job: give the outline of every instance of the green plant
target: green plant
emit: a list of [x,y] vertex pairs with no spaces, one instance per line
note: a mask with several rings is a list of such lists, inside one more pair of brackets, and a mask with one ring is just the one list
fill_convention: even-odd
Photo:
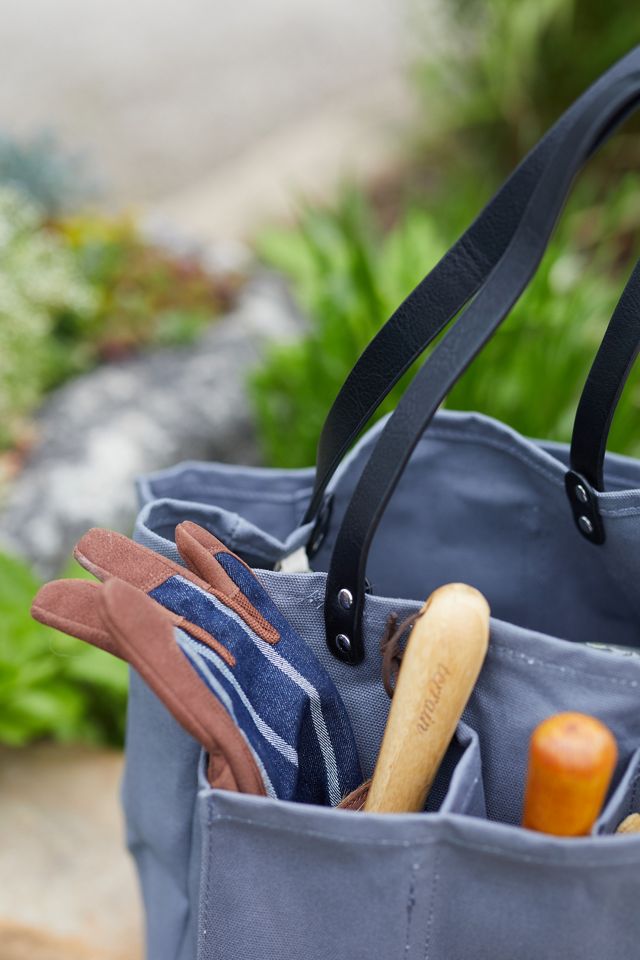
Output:
[[[95,292],[97,309],[86,335],[94,361],[117,356],[150,343],[181,344],[193,341],[225,304],[230,292],[216,283],[195,257],[177,257],[146,240],[134,222],[126,216],[106,217],[98,214],[85,213],[59,221],[55,227],[73,252],[81,274]],[[79,330],[71,328],[66,331],[73,338]]]
[[[336,211],[306,210],[298,228],[272,231],[261,239],[261,255],[290,278],[296,295],[309,320],[309,331],[300,342],[276,346],[252,379],[252,392],[267,461],[284,467],[312,464],[320,430],[330,404],[359,354],[391,312],[447,248],[460,227],[456,217],[446,218],[447,197],[431,213],[413,206],[386,236],[376,229],[373,214],[363,198],[348,194]],[[566,214],[537,275],[501,329],[451,393],[447,403],[454,408],[477,409],[504,420],[527,435],[568,439],[577,400],[605,324],[613,309],[637,245],[635,238],[640,220],[640,184],[637,177],[626,176],[605,203],[591,184],[587,183]],[[640,395],[637,377],[633,377],[623,396],[611,439],[613,448],[640,455],[640,441],[636,427]],[[392,408],[416,367],[388,397],[378,415]]]
[[[396,223],[387,235],[376,226],[370,201],[350,195],[333,211],[305,210],[298,227],[268,233],[258,246],[263,258],[290,277],[296,295],[309,320],[309,330],[302,342],[275,347],[251,384],[266,455],[271,462],[289,466],[313,463],[318,436],[329,406],[357,357],[391,312],[477,213],[493,189],[551,123],[594,78],[640,39],[636,15],[624,0],[603,6],[594,0],[522,0],[454,0],[447,9],[455,39],[431,57],[423,57],[413,71],[423,100],[430,173],[427,191],[414,166],[410,183],[396,184]],[[526,434],[567,439],[576,403],[606,319],[610,315],[635,248],[639,217],[637,176],[628,175],[611,191],[611,172],[637,163],[640,140],[632,135],[623,141],[625,160],[608,146],[600,172],[594,167],[580,188],[533,283],[497,335],[450,394],[449,405],[480,410],[506,420]],[[634,427],[640,395],[637,378],[633,377],[623,396],[610,440],[615,450],[640,453]],[[414,368],[385,401],[378,416],[394,406]],[[538,388],[544,370],[545,390]]]
[[[605,5],[596,0],[485,0],[454,0],[446,6],[454,40],[434,55],[420,57],[414,67],[414,76],[424,107],[424,125],[431,164],[434,150],[446,159],[446,169],[456,175],[456,168],[483,173],[494,182],[501,180],[557,117],[597,76],[640,41],[640,25],[635,8],[625,0],[611,0]],[[637,163],[637,149],[632,153],[627,142],[625,152],[629,168]]]
[[58,328],[70,318],[78,329],[86,328],[95,311],[95,297],[89,285],[81,277],[73,254],[59,237],[43,229],[44,214],[41,209],[10,188],[0,188],[0,270],[2,277],[0,288],[0,448],[11,443],[19,434],[23,419],[37,404],[44,390],[60,376],[60,370],[73,370],[79,361],[72,351],[64,352],[55,339]]
[[[61,740],[74,740],[118,744],[123,739],[127,681],[127,666],[105,653],[38,623],[31,618],[29,609],[39,583],[23,563],[5,554],[0,554],[0,705],[0,742],[14,746],[45,737]],[[85,573],[77,566],[68,573],[78,576]]]
[[146,240],[131,219],[87,213],[49,222],[43,209],[14,189],[0,186],[0,446],[0,450],[19,443],[27,418],[48,390],[103,361],[116,358],[151,344],[185,344],[194,340],[234,295],[236,280],[213,279],[195,257],[176,257]]
[[[363,196],[349,190],[335,211],[306,208],[297,229],[274,229],[264,233],[257,243],[262,257],[292,280],[295,294],[309,321],[309,331],[302,340],[272,347],[265,362],[252,378],[251,387],[265,451],[268,461],[288,467],[314,463],[316,442],[329,404],[364,347],[426,268],[435,263],[446,247],[435,221],[417,208],[410,211],[395,230],[383,237]],[[383,412],[391,408],[397,400],[398,387],[383,405]]]

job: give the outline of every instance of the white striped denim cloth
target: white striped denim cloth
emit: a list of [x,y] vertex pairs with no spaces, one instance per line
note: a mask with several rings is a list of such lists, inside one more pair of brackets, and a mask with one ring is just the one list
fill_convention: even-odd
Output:
[[348,793],[362,782],[362,775],[350,722],[338,693],[328,674],[308,646],[283,617],[252,573],[233,554],[218,552],[216,559],[252,605],[281,635],[275,647],[257,635],[242,618],[219,599],[177,573],[149,592],[149,596],[170,610],[214,636],[237,659],[233,671],[212,648],[183,629],[175,628],[177,643],[202,680],[227,710],[242,733],[261,772],[267,794],[275,798],[335,806]]

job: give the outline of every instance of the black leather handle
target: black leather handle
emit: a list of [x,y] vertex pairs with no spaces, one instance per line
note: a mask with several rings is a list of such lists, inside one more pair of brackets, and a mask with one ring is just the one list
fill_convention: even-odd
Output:
[[335,655],[346,662],[358,663],[364,655],[361,633],[361,624],[367,556],[377,525],[417,443],[444,397],[504,319],[529,282],[542,257],[575,175],[593,152],[635,108],[640,97],[640,59],[639,55],[625,75],[606,85],[571,127],[556,148],[528,202],[523,216],[503,254],[474,300],[447,333],[416,376],[381,433],[345,513],[336,541],[327,580],[325,615],[328,645]]
[[586,112],[604,90],[640,65],[640,47],[637,47],[610,69],[570,107],[522,162],[465,233],[405,300],[364,351],[343,385],[328,415],[319,441],[315,484],[304,522],[309,522],[318,516],[327,485],[344,455],[392,388],[432,341],[479,290],[504,253],[547,164],[558,143],[576,120]]
[[640,261],[638,261],[619,301],[606,331],[585,385],[577,410],[571,442],[570,460],[573,471],[584,478],[592,488],[600,491],[604,489],[603,472],[607,441],[612,420],[622,391],[640,350]]

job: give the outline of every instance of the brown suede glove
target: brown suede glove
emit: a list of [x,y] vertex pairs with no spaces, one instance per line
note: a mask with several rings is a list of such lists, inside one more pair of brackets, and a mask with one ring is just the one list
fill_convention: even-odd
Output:
[[232,718],[212,692],[201,682],[176,644],[172,619],[160,606],[143,593],[123,581],[112,579],[102,585],[80,580],[62,580],[46,584],[37,594],[32,607],[32,616],[41,622],[99,647],[131,664],[184,728],[203,746],[209,755],[208,778],[212,787],[265,796],[266,792],[260,772],[246,742]]
[[187,569],[119,534],[99,529],[89,531],[79,542],[74,555],[84,567],[106,582],[102,585],[70,580],[48,583],[38,594],[31,609],[35,618],[120,656],[135,668],[183,726],[209,753],[209,782],[216,787],[301,801],[335,805],[362,780],[351,726],[334,684],[309,647],[283,618],[251,570],[210,533],[190,522],[176,528],[176,543]]

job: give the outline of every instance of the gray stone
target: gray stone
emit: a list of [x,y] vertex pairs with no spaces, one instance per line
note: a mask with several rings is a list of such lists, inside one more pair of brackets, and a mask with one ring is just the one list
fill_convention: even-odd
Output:
[[300,322],[282,281],[270,274],[260,274],[246,285],[236,310],[210,327],[197,343],[188,347],[153,350],[122,362],[108,364],[63,386],[51,396],[36,420],[39,440],[7,498],[0,514],[0,546],[27,559],[42,576],[54,576],[67,561],[75,542],[89,526],[101,525],[129,532],[136,512],[133,483],[136,476],[189,458],[254,463],[260,458],[245,386],[249,369],[257,363],[266,340],[292,337],[300,328]]

